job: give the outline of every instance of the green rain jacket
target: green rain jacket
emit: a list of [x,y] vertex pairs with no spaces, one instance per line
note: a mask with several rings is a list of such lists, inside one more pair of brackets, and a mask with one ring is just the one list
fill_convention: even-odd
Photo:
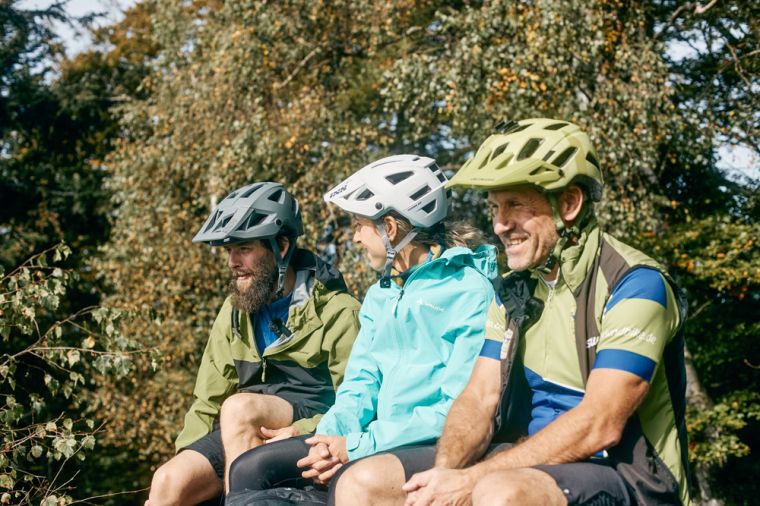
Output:
[[[300,249],[295,251],[291,264],[296,272],[296,280],[289,309],[287,324],[280,329],[280,337],[261,353],[256,347],[251,315],[240,313],[232,307],[230,297],[225,301],[214,323],[203,355],[194,390],[194,401],[185,417],[184,427],[174,443],[178,451],[211,432],[224,400],[235,392],[248,392],[276,395],[294,404],[304,405],[321,412],[326,411],[334,402],[336,389],[342,380],[347,360],[359,328],[358,315],[361,304],[348,293],[341,274],[310,252]],[[309,418],[296,420],[294,424],[301,433],[313,432],[322,414]]]

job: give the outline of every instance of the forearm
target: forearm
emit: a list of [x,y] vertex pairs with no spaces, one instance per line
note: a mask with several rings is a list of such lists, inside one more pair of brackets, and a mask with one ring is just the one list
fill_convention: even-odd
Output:
[[488,408],[486,403],[472,395],[463,394],[453,404],[446,421],[441,438],[438,443],[435,462],[435,467],[456,468],[462,468],[477,460],[484,454],[493,435],[493,410]]
[[526,467],[542,464],[558,464],[582,461],[615,444],[619,434],[617,428],[610,425],[609,420],[595,411],[579,406],[564,414],[536,434],[524,440],[510,449],[496,454],[473,467],[472,471],[477,475],[484,475],[494,471]]

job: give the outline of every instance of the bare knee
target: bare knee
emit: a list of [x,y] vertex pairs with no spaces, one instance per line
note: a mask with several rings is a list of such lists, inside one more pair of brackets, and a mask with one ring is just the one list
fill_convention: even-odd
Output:
[[539,471],[532,469],[514,469],[516,470],[498,472],[489,474],[479,480],[472,492],[472,506],[487,505],[493,505],[497,506],[521,504],[545,504],[549,505],[566,504],[565,500],[550,477]]
[[193,504],[215,496],[221,492],[221,482],[208,461],[201,455],[193,451],[184,451],[157,469],[152,478],[148,503],[152,506],[159,506]]
[[179,504],[182,497],[181,493],[183,486],[182,481],[176,472],[172,472],[171,467],[168,462],[157,469],[152,478],[149,496],[149,501],[152,506],[158,506],[172,504]]
[[342,474],[336,485],[335,499],[338,505],[382,503],[396,499],[403,500],[403,493],[400,488],[404,483],[403,468],[397,458],[390,455],[384,455],[365,460],[353,465]]
[[253,424],[259,425],[264,412],[264,402],[258,394],[244,393],[237,393],[226,399],[222,405],[220,415],[220,422],[224,425],[228,425],[232,424],[249,426]]

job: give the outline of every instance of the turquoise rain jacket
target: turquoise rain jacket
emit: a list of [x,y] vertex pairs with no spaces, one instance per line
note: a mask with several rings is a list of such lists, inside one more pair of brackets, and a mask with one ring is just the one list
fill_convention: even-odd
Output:
[[496,249],[492,246],[481,246],[474,252],[461,246],[445,250],[441,256],[417,268],[401,287],[394,283],[388,288],[381,288],[378,282],[369,289],[359,314],[361,327],[348,361],[344,381],[338,389],[335,403],[323,417],[316,430],[318,434],[345,436],[349,459],[353,460],[404,445],[432,441],[439,437],[449,409],[468,381],[476,358],[483,344],[487,310],[494,297],[492,280],[497,274]]

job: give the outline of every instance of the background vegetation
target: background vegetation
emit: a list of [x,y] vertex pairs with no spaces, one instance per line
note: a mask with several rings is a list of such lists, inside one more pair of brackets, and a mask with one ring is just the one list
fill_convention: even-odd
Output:
[[[130,9],[120,23],[94,31],[95,48],[69,59],[45,20],[68,20],[60,5],[33,12],[13,0],[1,0],[0,5],[0,261],[3,271],[0,289],[0,380],[2,445],[0,461],[0,503],[56,503],[98,496],[97,503],[141,504],[144,493],[123,494],[146,487],[153,469],[171,455],[210,325],[224,297],[225,262],[216,251],[189,243],[213,204],[232,189],[252,180],[277,180],[287,184],[303,203],[308,230],[303,244],[335,255],[359,296],[371,277],[350,247],[343,222],[322,205],[321,195],[330,185],[367,162],[388,154],[413,152],[436,157],[447,170],[457,170],[499,120],[551,115],[579,123],[591,134],[603,163],[608,190],[598,212],[608,229],[665,262],[691,297],[688,327],[691,454],[701,500],[747,505],[758,495],[760,392],[760,266],[757,158],[747,167],[719,168],[719,149],[740,145],[757,157],[760,12],[755,2],[591,1],[286,1],[144,0]],[[488,229],[480,195],[457,193],[454,212]]]

